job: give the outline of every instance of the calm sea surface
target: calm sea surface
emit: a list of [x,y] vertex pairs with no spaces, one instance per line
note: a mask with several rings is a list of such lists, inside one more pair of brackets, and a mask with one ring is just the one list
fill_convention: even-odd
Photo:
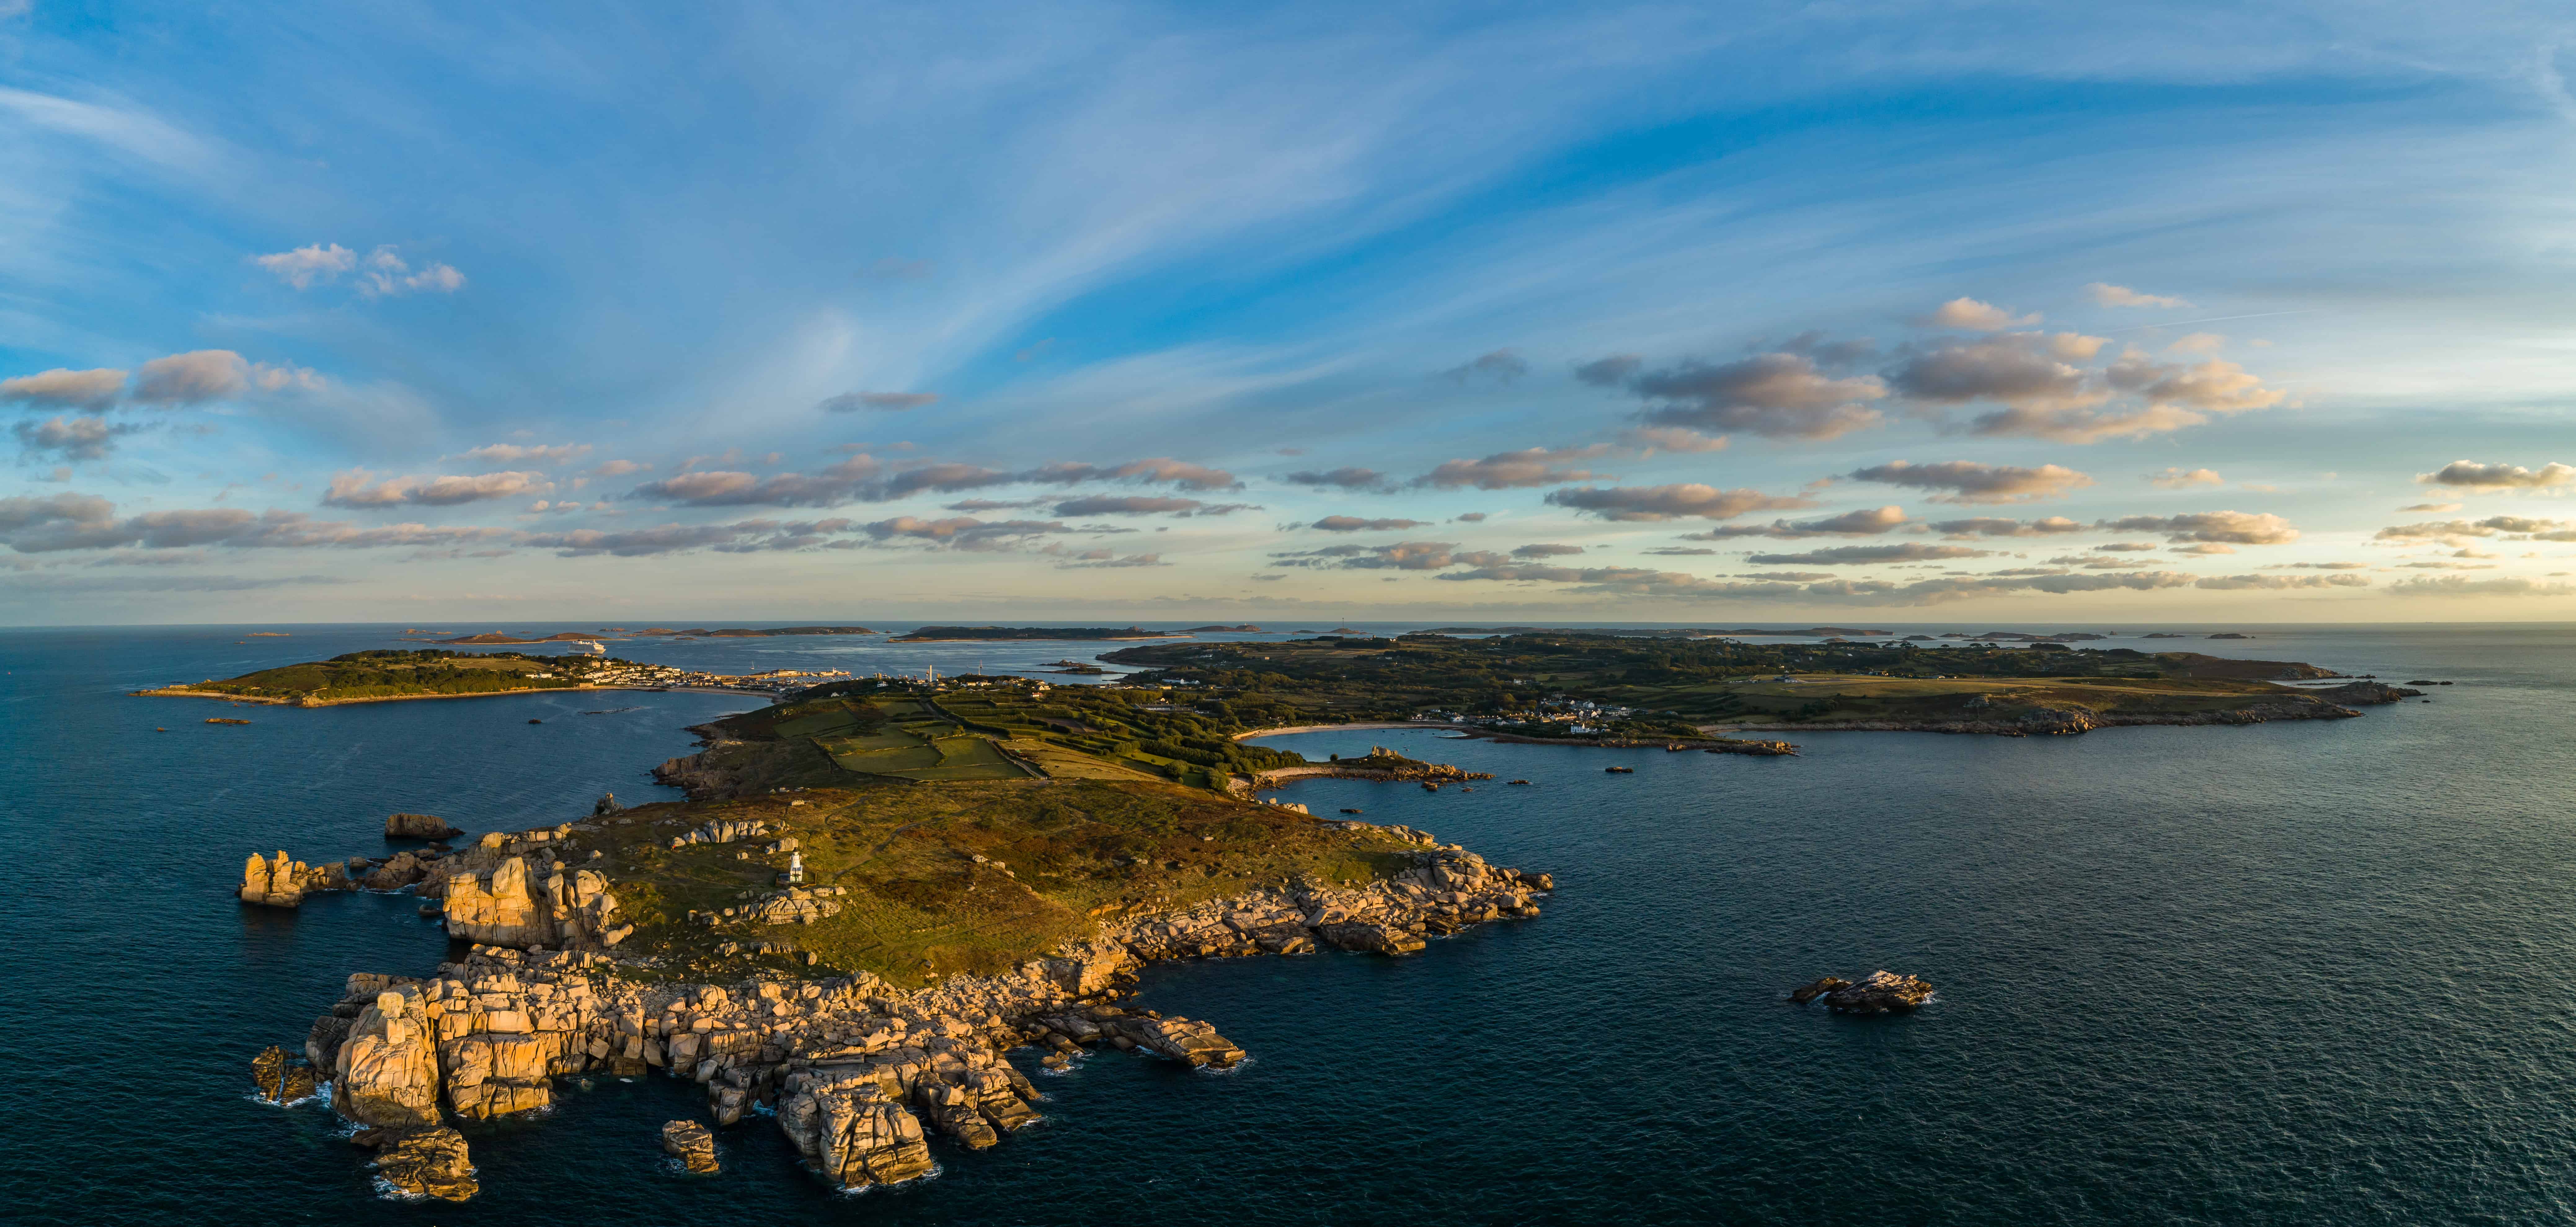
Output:
[[[765,1118],[723,1134],[724,1174],[686,1180],[665,1166],[657,1126],[704,1108],[694,1085],[606,1080],[538,1117],[468,1131],[485,1192],[465,1207],[383,1202],[330,1111],[253,1103],[245,1063],[266,1043],[296,1045],[349,971],[427,972],[448,947],[409,897],[321,896],[295,913],[241,907],[229,895],[247,853],[283,848],[308,861],[381,851],[384,814],[423,810],[475,831],[568,820],[607,789],[630,801],[670,797],[642,772],[691,744],[683,726],[758,703],[724,695],[602,693],[234,712],[204,701],[125,698],[123,691],[389,644],[389,627],[296,627],[282,640],[217,628],[0,631],[0,1044],[0,1216],[14,1223],[385,1222],[401,1224],[974,1223],[2505,1223],[2576,1221],[2576,627],[2263,629],[2257,641],[2158,644],[2460,683],[2358,720],[2233,728],[2125,729],[2052,740],[1811,733],[1794,760],[1496,745],[1415,730],[1275,739],[1314,758],[1382,745],[1539,785],[1442,792],[1341,780],[1298,784],[1288,798],[1419,827],[1560,883],[1543,919],[1470,931],[1402,961],[1336,954],[1162,967],[1147,976],[1144,1004],[1213,1021],[1255,1059],[1221,1077],[1110,1054],[1043,1084],[1049,1122],[980,1156],[938,1146],[938,1179],[852,1198],[824,1192]],[[1079,644],[888,645],[874,640],[614,644],[618,655],[710,667],[1007,668],[1099,651]],[[1854,1021],[1782,1004],[1794,984],[1885,968],[1923,975],[1941,991],[1916,1017]]]

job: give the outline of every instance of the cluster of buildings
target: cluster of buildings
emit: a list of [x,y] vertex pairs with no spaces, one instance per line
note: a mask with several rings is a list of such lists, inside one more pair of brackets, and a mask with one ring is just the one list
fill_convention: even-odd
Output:
[[1430,710],[1416,713],[1413,719],[1420,722],[1472,725],[1484,727],[1550,725],[1570,735],[1592,735],[1601,733],[1603,724],[1630,716],[1633,709],[1623,706],[1598,704],[1587,700],[1550,698],[1541,700],[1534,710],[1484,715],[1474,715],[1453,711]]

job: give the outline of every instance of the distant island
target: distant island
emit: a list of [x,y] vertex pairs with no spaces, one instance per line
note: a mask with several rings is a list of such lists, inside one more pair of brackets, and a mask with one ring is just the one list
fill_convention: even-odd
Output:
[[1267,633],[1257,625],[1244,624],[1232,626],[1216,625],[1188,628],[1176,633],[1183,634],[1212,633]]
[[1269,643],[1209,642],[1131,647],[1105,654],[1102,661],[1145,670],[1124,680],[1131,686],[1179,683],[1257,727],[1405,721],[1465,725],[1501,734],[1608,745],[1713,737],[1748,731],[1840,730],[1925,731],[2029,735],[2143,724],[2230,724],[2358,716],[2354,707],[2389,703],[2416,693],[2360,679],[2332,688],[2298,688],[2281,683],[2342,677],[2316,665],[2121,648],[2077,649],[2034,635],[2015,642],[1754,644],[1713,636],[1678,640],[1602,632],[1548,632],[1470,639],[1424,632],[1389,638],[1318,638]]
[[811,635],[863,635],[880,633],[868,628],[853,626],[807,626],[767,629],[734,628],[718,629],[689,629],[651,628],[636,630],[618,628],[596,632],[565,631],[542,636],[521,636],[500,631],[432,641],[441,644],[463,644],[518,645],[555,642],[599,641],[613,636],[734,638]]
[[[1185,637],[1193,632],[1148,631],[1139,627],[1117,628],[1093,627],[1086,628],[970,626],[924,626],[906,634],[893,637],[890,642],[1067,640],[1135,640]],[[1232,630],[1238,628],[1199,628]]]
[[493,696],[551,690],[612,689],[705,689],[780,694],[810,688],[814,678],[838,674],[791,670],[737,676],[627,661],[602,655],[541,656],[515,652],[478,653],[422,648],[365,651],[254,672],[230,679],[209,679],[132,692],[139,696],[213,698],[231,701],[311,707],[397,700]]

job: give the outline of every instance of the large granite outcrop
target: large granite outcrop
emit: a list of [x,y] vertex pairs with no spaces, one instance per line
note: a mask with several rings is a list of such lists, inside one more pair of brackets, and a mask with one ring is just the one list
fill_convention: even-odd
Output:
[[558,865],[539,882],[524,857],[514,856],[503,860],[489,875],[461,874],[447,878],[443,903],[447,929],[452,937],[501,946],[584,948],[612,946],[628,932],[611,920],[618,905],[603,874],[589,870],[566,871]]

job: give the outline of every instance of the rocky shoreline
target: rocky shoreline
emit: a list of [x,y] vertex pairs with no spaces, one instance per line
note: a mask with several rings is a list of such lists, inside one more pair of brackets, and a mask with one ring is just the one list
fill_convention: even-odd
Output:
[[[274,1048],[252,1063],[254,1079],[271,1098],[328,1083],[332,1108],[365,1128],[355,1140],[377,1150],[377,1178],[395,1196],[463,1201],[476,1193],[467,1141],[451,1124],[526,1113],[551,1105],[560,1080],[661,1073],[706,1087],[708,1118],[717,1130],[741,1125],[754,1106],[773,1116],[819,1178],[843,1191],[904,1182],[933,1173],[929,1134],[979,1150],[1036,1121],[1042,1097],[1007,1054],[1037,1048],[1043,1069],[1063,1069],[1094,1049],[1140,1050],[1196,1068],[1231,1069],[1245,1054],[1207,1023],[1119,1005],[1147,961],[1347,950],[1397,957],[1471,925],[1537,916],[1552,879],[1493,866],[1471,852],[1408,829],[1389,829],[1419,848],[1411,868],[1360,887],[1298,881],[1165,913],[1101,916],[1093,937],[997,976],[960,976],[907,993],[866,972],[813,979],[761,975],[725,983],[673,983],[656,977],[653,959],[611,953],[632,928],[618,924],[612,882],[568,860],[567,840],[599,826],[586,822],[483,836],[466,850],[307,866],[283,854],[250,859],[241,896],[249,903],[292,906],[307,889],[399,888],[442,898],[450,935],[473,942],[468,955],[422,976],[350,975],[340,1000],[307,1031],[301,1066]],[[713,1142],[674,1121],[658,1140],[696,1171],[714,1166]]]

